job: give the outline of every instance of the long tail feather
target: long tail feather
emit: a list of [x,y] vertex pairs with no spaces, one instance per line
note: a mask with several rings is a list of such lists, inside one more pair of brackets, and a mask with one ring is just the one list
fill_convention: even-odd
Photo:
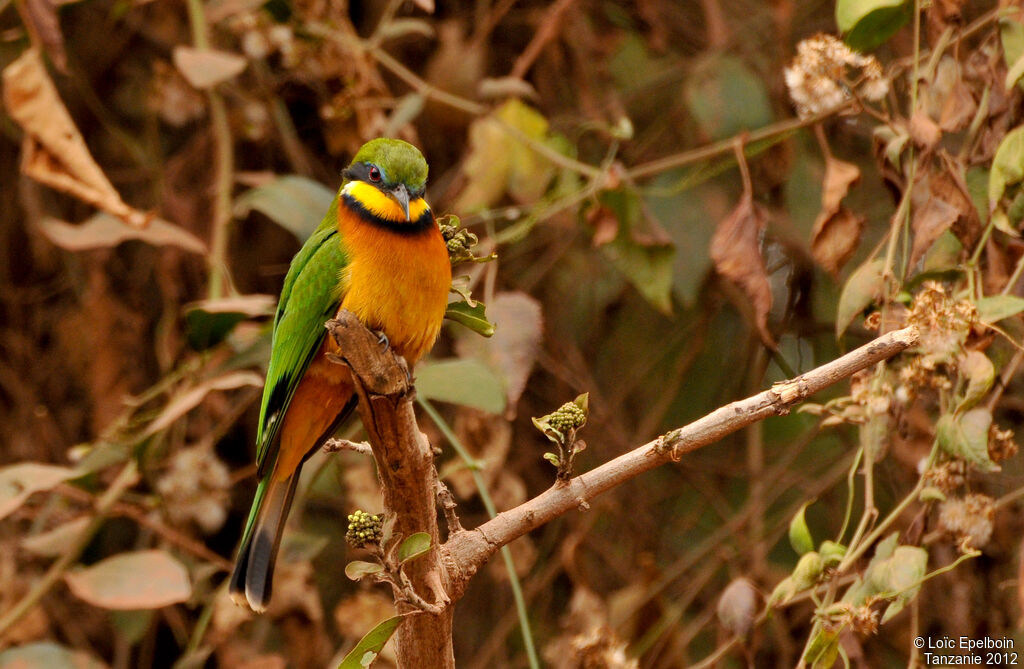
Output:
[[229,592],[236,603],[248,606],[258,613],[265,612],[271,598],[273,573],[285,524],[298,482],[301,466],[287,479],[277,480],[272,473],[263,480],[258,487],[250,521],[251,527],[245,536],[236,559],[235,568],[229,584]]

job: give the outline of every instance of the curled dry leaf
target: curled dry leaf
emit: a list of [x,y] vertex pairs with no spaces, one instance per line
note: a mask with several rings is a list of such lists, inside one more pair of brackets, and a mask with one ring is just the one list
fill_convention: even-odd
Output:
[[22,172],[34,180],[78,198],[109,213],[128,224],[144,228],[151,216],[127,206],[92,157],[79,131],[59,96],[45,68],[38,50],[31,48],[3,70],[3,95],[5,107],[10,115],[21,127],[25,133],[22,152]]
[[864,224],[864,219],[841,206],[841,201],[848,194],[850,187],[860,178],[860,169],[855,165],[829,156],[826,160],[825,173],[822,192],[822,208],[814,224],[811,241],[811,252],[816,261],[835,277],[856,249]]
[[751,195],[747,192],[733,211],[719,225],[711,241],[710,252],[715,268],[721,275],[739,286],[751,303],[754,313],[755,324],[762,339],[768,345],[774,347],[774,341],[767,327],[767,319],[772,303],[772,295],[767,273],[759,247],[759,238],[766,225],[766,217],[762,209],[754,203]]

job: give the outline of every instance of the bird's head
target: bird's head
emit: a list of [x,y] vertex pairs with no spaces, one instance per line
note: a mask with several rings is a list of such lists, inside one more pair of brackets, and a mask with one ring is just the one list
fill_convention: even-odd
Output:
[[429,208],[423,198],[428,172],[428,165],[420,151],[409,143],[398,139],[378,138],[365,143],[356,154],[350,166],[343,171],[345,191],[376,216],[393,223],[417,221]]

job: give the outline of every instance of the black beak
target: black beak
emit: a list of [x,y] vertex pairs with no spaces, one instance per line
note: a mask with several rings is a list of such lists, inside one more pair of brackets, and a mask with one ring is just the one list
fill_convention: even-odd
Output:
[[401,206],[405,214],[407,222],[411,220],[409,204],[410,202],[410,197],[409,192],[405,184],[398,184],[397,186],[388,191],[389,195]]

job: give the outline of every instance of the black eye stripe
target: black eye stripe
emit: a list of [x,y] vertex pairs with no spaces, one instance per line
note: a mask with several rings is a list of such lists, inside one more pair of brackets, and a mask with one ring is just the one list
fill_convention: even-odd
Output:
[[[365,162],[354,163],[342,171],[342,177],[348,181],[363,181],[381,189],[384,184],[385,173],[378,166]],[[415,190],[406,183],[411,199],[422,197],[425,191],[425,185]],[[372,178],[371,170],[377,170],[377,179]]]

